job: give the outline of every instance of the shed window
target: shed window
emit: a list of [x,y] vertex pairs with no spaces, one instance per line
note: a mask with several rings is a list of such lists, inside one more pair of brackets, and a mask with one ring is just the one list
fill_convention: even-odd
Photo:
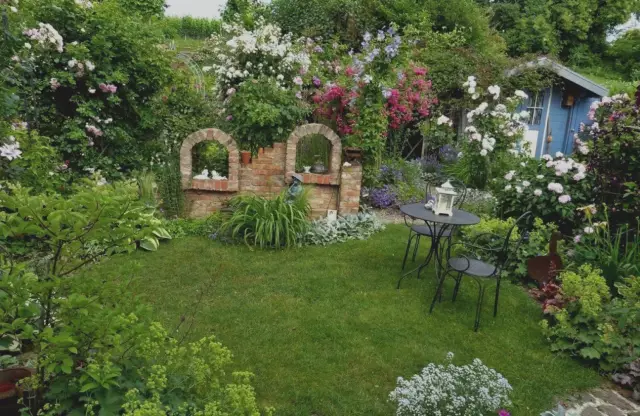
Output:
[[540,91],[529,95],[527,106],[527,110],[529,113],[530,119],[530,124],[535,125],[541,124],[542,115],[544,102],[544,92]]

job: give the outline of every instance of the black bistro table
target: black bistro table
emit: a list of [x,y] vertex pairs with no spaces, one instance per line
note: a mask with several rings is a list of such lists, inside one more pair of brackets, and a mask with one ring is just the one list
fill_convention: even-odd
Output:
[[431,209],[427,209],[424,203],[415,203],[399,207],[400,211],[405,215],[415,220],[421,220],[425,222],[430,231],[431,243],[430,251],[426,257],[424,262],[414,269],[403,274],[398,282],[398,289],[402,280],[407,276],[417,272],[419,279],[421,271],[429,264],[432,256],[435,256],[437,280],[440,281],[441,277],[440,274],[445,269],[443,255],[447,244],[442,244],[442,237],[450,230],[452,236],[456,227],[472,225],[476,224],[480,222],[480,218],[474,214],[458,209],[453,209],[453,216],[443,215],[436,215]]

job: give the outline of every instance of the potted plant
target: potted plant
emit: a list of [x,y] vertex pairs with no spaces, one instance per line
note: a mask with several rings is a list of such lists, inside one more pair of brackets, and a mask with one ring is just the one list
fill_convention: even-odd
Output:
[[250,163],[251,161],[252,152],[245,147],[241,147],[240,156],[241,154],[241,160],[242,164],[246,165]]

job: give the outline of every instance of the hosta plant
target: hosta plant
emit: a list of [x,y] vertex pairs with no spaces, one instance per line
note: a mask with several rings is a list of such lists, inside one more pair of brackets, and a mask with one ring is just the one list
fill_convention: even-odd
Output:
[[[399,376],[396,389],[390,393],[390,400],[397,405],[396,416],[430,415],[451,416],[469,416],[497,414],[500,409],[512,405],[509,397],[512,387],[504,376],[486,366],[477,357],[471,364],[457,366],[452,363],[453,353],[448,353],[445,364],[430,364],[419,373],[407,380]],[[508,414],[505,410],[501,414]]]

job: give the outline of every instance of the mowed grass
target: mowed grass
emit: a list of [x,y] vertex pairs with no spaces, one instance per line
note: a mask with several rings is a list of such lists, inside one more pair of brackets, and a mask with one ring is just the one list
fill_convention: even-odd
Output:
[[497,319],[492,317],[490,300],[486,299],[480,331],[475,334],[472,330],[477,289],[473,282],[466,280],[456,303],[451,303],[452,282],[446,285],[444,299],[430,316],[427,310],[435,289],[433,268],[420,282],[414,277],[405,279],[402,289],[396,290],[407,234],[405,227],[395,225],[365,241],[357,241],[326,247],[309,247],[287,251],[252,251],[244,246],[228,246],[202,238],[185,238],[162,245],[157,253],[138,252],[132,255],[115,257],[92,268],[86,274],[110,279],[133,278],[132,290],[154,305],[159,321],[176,326],[181,316],[196,313],[189,337],[194,338],[214,334],[234,352],[235,369],[250,370],[256,375],[255,384],[261,404],[276,407],[276,415],[392,415],[395,407],[386,400],[398,376],[410,377],[430,362],[441,362],[449,351],[455,352],[455,363],[467,363],[476,357],[505,375],[514,388],[512,414],[516,416],[536,415],[552,406],[556,399],[578,390],[590,388],[603,382],[598,374],[570,358],[552,354],[540,330],[541,309],[521,287],[507,283],[502,286],[500,310]]

